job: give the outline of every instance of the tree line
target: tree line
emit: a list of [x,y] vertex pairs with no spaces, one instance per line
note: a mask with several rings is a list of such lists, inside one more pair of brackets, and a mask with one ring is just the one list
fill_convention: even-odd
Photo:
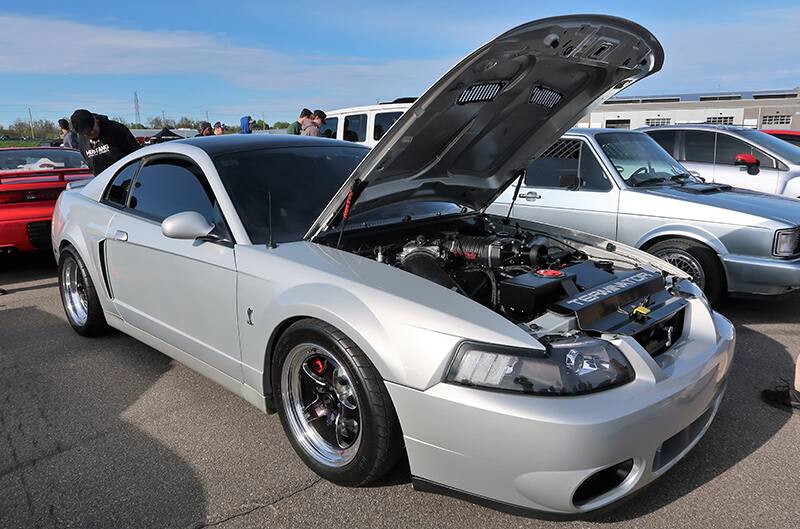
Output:
[[[0,136],[6,136],[27,139],[56,139],[61,135],[57,123],[46,119],[38,119],[31,122],[18,118],[6,127],[0,124]],[[164,127],[171,128],[185,128],[197,130],[201,121],[184,116],[177,120],[169,118],[164,119],[160,116],[151,117],[146,124],[130,122],[119,116],[110,118],[125,125],[130,129],[160,129]],[[254,125],[253,130],[267,130],[271,128],[284,129],[289,126],[289,122],[277,121],[271,126],[263,120],[259,119]],[[226,125],[227,132],[240,132],[240,125],[236,124]]]

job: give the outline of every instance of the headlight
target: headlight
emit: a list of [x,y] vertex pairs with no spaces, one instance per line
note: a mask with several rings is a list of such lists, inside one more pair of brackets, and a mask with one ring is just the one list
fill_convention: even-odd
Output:
[[622,353],[610,343],[604,340],[583,336],[567,338],[557,336],[541,338],[546,351],[533,350],[470,342],[464,342],[459,347],[445,377],[446,382],[479,387],[533,394],[557,396],[576,395],[600,391],[632,381],[634,377],[634,371]]
[[788,257],[796,255],[798,252],[798,246],[800,246],[800,231],[796,228],[792,229],[776,231],[773,250],[774,255],[781,257]]

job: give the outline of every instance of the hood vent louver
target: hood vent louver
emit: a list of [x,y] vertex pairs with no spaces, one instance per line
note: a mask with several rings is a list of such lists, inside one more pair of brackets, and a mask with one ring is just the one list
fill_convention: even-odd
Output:
[[503,87],[503,82],[496,82],[494,83],[486,83],[474,85],[464,90],[457,100],[457,104],[461,105],[464,104],[478,102],[485,102],[492,101],[497,95]]
[[553,108],[558,105],[562,98],[562,95],[557,91],[541,86],[534,86],[529,102],[541,106],[548,108]]

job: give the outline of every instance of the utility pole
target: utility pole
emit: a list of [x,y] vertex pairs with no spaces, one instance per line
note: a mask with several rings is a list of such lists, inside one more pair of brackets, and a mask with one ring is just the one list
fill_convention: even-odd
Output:
[[206,110],[205,113],[205,119],[208,123],[209,120],[209,117],[208,110]]
[[141,124],[140,111],[138,95],[136,91],[134,93],[134,106],[136,123]]
[[30,107],[28,107],[29,120],[29,124],[31,132],[31,138],[35,140],[35,134],[33,124],[32,115]]

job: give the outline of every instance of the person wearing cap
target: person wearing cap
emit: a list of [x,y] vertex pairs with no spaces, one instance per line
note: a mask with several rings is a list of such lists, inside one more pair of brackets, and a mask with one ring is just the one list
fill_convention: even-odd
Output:
[[138,143],[128,128],[120,123],[109,119],[106,115],[95,114],[85,109],[77,109],[71,116],[70,120],[73,128],[78,134],[78,147],[86,160],[93,174],[97,175],[120,159],[139,148]]
[[256,123],[251,116],[244,116],[240,119],[241,131],[242,134],[252,134],[252,125]]
[[301,135],[303,125],[312,118],[312,112],[307,108],[303,108],[300,113],[299,118],[288,127],[285,134],[296,135]]
[[302,131],[302,135],[309,136],[313,136],[320,137],[320,127],[326,123],[326,114],[321,110],[318,109],[313,112],[311,119],[303,126]]
[[214,135],[223,135],[224,133],[224,127],[222,123],[218,121],[214,123],[213,130]]
[[206,121],[201,121],[198,126],[198,133],[195,137],[205,136],[209,136],[213,135],[212,127],[210,123]]

